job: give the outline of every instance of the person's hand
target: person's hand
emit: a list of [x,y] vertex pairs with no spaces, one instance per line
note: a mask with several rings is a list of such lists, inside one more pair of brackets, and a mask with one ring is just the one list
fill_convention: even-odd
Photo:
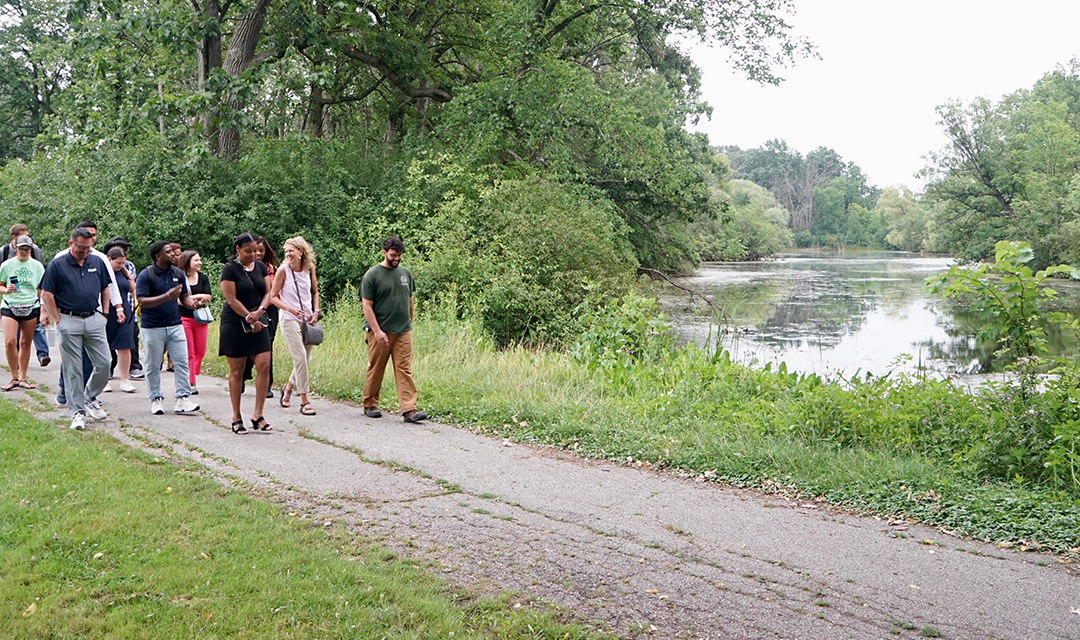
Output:
[[126,320],[126,316],[122,308],[117,308],[116,310],[117,316],[117,320],[118,324],[124,324]]
[[313,312],[307,316],[306,320],[305,320],[307,324],[312,324],[312,325],[317,323],[319,318],[319,314],[317,312]]
[[381,330],[375,331],[376,342],[383,345],[389,345],[389,339],[386,333]]
[[254,325],[261,316],[262,312],[257,309],[254,311],[249,311],[245,317],[245,321],[250,325]]
[[39,312],[39,323],[46,327],[50,326],[51,322],[51,319],[47,311],[43,305],[42,305]]
[[252,333],[257,333],[262,331],[266,326],[261,322],[257,321],[252,324]]
[[170,289],[167,294],[169,299],[177,299],[182,293],[183,289],[182,285],[178,284]]

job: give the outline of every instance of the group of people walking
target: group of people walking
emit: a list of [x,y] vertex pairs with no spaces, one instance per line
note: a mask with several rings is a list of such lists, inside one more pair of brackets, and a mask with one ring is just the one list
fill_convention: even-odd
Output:
[[[0,389],[36,388],[26,377],[31,349],[37,350],[41,366],[47,366],[50,358],[42,327],[56,325],[61,353],[60,389],[56,402],[69,406],[72,429],[84,429],[87,418],[106,419],[100,396],[107,389],[113,367],[119,370],[121,392],[135,392],[133,366],[138,360],[140,335],[144,346],[147,392],[152,415],[165,414],[160,374],[166,354],[175,378],[174,413],[198,412],[196,379],[206,352],[212,290],[199,253],[162,240],[148,247],[149,265],[139,273],[127,257],[131,244],[121,236],[108,241],[104,254],[94,249],[98,231],[94,223],[82,222],[70,233],[68,248],[56,254],[46,267],[24,224],[11,227],[13,256],[0,262],[0,313],[11,380]],[[313,347],[322,340],[315,252],[302,236],[284,241],[282,264],[264,238],[245,232],[234,239],[234,255],[221,271],[220,286],[225,302],[220,314],[219,353],[227,362],[233,433],[273,430],[264,415],[265,399],[273,397],[272,344],[279,327],[294,366],[278,397],[280,406],[288,409],[297,395],[300,414],[313,417],[309,368]],[[393,235],[383,243],[383,261],[369,269],[360,285],[369,355],[362,410],[370,418],[382,417],[377,404],[386,363],[393,359],[399,406],[406,422],[421,422],[427,416],[419,410],[411,370],[412,294],[415,288],[411,273],[399,264],[405,245]],[[254,372],[255,406],[247,422],[241,414],[241,397],[250,372]]]

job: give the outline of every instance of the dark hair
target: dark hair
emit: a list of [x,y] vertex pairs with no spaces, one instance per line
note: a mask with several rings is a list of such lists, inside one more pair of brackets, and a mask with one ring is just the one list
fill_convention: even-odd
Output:
[[198,251],[190,250],[186,250],[180,255],[177,265],[184,274],[187,275],[191,261],[196,255],[200,255]]
[[164,249],[170,245],[170,243],[166,241],[154,241],[149,247],[148,251],[151,262],[156,262],[156,256]]
[[276,268],[279,264],[278,258],[270,243],[263,236],[255,236],[256,243],[262,246],[265,251],[262,262],[265,264],[272,266]]
[[235,250],[247,244],[256,242],[256,237],[252,234],[248,232],[240,233],[234,240],[233,245],[234,250]]
[[84,227],[77,227],[71,232],[70,237],[71,241],[74,241],[78,239],[89,239],[96,235],[89,231]]
[[96,224],[90,221],[86,221],[84,220],[77,224],[76,227],[78,229],[82,229],[93,228],[96,233],[97,228],[98,228]]
[[121,246],[114,246],[110,248],[106,255],[111,260],[120,257],[126,257],[126,253]]
[[28,228],[25,224],[17,223],[12,225],[9,232],[11,236],[21,235],[28,234]]
[[397,236],[389,236],[382,242],[382,248],[384,251],[395,250],[400,253],[404,253],[404,242]]

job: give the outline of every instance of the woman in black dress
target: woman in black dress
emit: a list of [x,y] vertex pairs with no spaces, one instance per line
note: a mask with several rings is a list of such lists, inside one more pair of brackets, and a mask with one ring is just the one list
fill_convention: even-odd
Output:
[[255,380],[256,393],[254,413],[250,420],[252,429],[266,431],[272,430],[262,415],[269,382],[268,378],[271,346],[268,318],[265,313],[269,305],[271,282],[264,264],[255,259],[257,244],[251,233],[242,233],[234,241],[235,257],[223,267],[221,275],[221,291],[226,301],[220,317],[219,355],[226,357],[229,367],[229,388],[232,411],[231,427],[234,433],[243,434],[247,432],[240,410],[243,369],[247,358],[253,358],[256,375]]
[[[279,264],[276,254],[265,238],[259,235],[253,235],[256,244],[255,259],[264,264],[269,278],[272,284]],[[273,343],[276,337],[279,320],[279,309],[272,303],[266,311],[270,321],[270,333],[271,351],[269,369],[269,385],[265,397],[273,398],[274,377],[273,364]],[[253,378],[254,361],[249,357],[245,365],[243,377],[244,384]]]

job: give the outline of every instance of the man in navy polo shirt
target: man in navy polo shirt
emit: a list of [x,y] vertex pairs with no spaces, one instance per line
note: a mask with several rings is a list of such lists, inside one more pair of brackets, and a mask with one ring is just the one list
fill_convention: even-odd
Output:
[[142,310],[142,323],[141,332],[145,346],[146,360],[145,366],[148,396],[151,401],[151,414],[163,415],[163,398],[160,388],[160,368],[163,351],[167,350],[173,363],[175,386],[174,413],[198,411],[199,406],[190,400],[190,389],[186,339],[177,302],[188,308],[193,308],[197,305],[192,299],[186,277],[174,264],[176,256],[169,248],[169,242],[157,241],[150,245],[149,252],[152,263],[136,277],[136,295]]
[[[84,429],[87,410],[97,421],[107,417],[96,398],[107,382],[110,361],[106,330],[107,318],[99,309],[108,308],[109,301],[110,271],[101,260],[91,256],[94,234],[84,228],[77,228],[71,233],[68,252],[54,259],[47,267],[40,286],[42,290],[41,322],[46,325],[56,322],[60,338],[61,360],[67,394],[67,402],[72,416],[71,429]],[[92,373],[84,385],[82,371],[82,356],[84,349],[92,364]]]

